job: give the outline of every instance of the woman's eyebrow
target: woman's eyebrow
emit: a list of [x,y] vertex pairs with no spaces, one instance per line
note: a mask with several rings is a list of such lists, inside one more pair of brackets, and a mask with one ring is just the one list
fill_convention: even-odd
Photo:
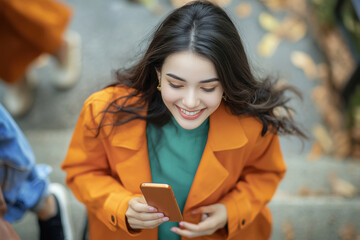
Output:
[[[182,78],[171,73],[167,73],[166,75],[173,78],[178,80],[181,81],[186,82],[186,80]],[[200,81],[200,83],[207,83],[216,81],[220,81],[219,80],[218,78],[211,78],[209,79],[208,79]]]

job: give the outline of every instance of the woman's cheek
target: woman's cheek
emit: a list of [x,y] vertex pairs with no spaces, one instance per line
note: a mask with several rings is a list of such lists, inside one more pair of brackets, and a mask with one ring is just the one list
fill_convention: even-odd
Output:
[[163,101],[166,103],[172,103],[179,99],[179,95],[178,91],[174,90],[170,88],[167,88],[163,89],[161,93],[162,95]]

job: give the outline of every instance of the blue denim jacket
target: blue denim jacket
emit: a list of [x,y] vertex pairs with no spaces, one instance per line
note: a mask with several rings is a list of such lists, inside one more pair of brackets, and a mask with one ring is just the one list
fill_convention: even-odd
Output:
[[46,195],[49,181],[48,176],[51,171],[51,167],[43,164],[35,165],[35,158],[33,153],[31,147],[20,129],[10,115],[0,103],[0,184],[8,209],[4,217],[7,221],[12,222],[20,219],[27,210],[32,210],[36,211],[41,204],[43,199]]

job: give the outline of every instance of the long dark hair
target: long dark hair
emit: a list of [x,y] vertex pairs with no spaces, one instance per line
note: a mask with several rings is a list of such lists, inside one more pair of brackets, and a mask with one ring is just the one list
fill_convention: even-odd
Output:
[[[114,126],[123,124],[134,119],[142,119],[161,126],[170,120],[170,114],[162,100],[161,94],[157,89],[158,81],[156,70],[160,70],[165,59],[168,55],[181,51],[190,51],[205,57],[212,61],[216,69],[220,81],[223,87],[226,98],[225,104],[229,107],[234,115],[246,114],[255,117],[263,123],[262,136],[269,130],[278,133],[292,134],[305,137],[304,133],[295,125],[290,113],[292,109],[286,105],[290,99],[283,94],[288,88],[298,94],[296,90],[290,87],[275,87],[274,82],[268,79],[256,80],[251,71],[241,39],[235,26],[223,9],[207,1],[195,1],[175,10],[159,25],[154,33],[153,38],[143,57],[132,67],[116,72],[117,82],[111,85],[125,85],[134,90],[128,95],[122,96],[110,103],[104,111],[98,130],[104,126],[104,119],[107,114],[114,114],[118,116],[112,124]],[[282,115],[277,115],[275,109],[279,109],[288,114]],[[129,100],[137,96],[137,102],[129,104]],[[122,103],[118,104],[118,99],[123,99]],[[146,115],[140,113],[147,109]]]

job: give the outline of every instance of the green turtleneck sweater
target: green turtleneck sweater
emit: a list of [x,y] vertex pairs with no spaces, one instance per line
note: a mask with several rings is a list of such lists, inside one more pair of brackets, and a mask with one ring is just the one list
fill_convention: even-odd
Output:
[[[170,122],[159,128],[152,124],[148,124],[146,130],[150,163],[152,179],[153,183],[165,183],[171,186],[178,203],[180,210],[183,211],[185,204],[188,195],[196,172],[206,144],[209,126],[209,120],[204,121],[198,128],[190,130],[184,129],[172,118]],[[159,232],[158,237],[159,240],[180,240],[180,236],[170,231],[171,227],[179,225],[175,222],[167,222],[160,225],[158,229]]]

